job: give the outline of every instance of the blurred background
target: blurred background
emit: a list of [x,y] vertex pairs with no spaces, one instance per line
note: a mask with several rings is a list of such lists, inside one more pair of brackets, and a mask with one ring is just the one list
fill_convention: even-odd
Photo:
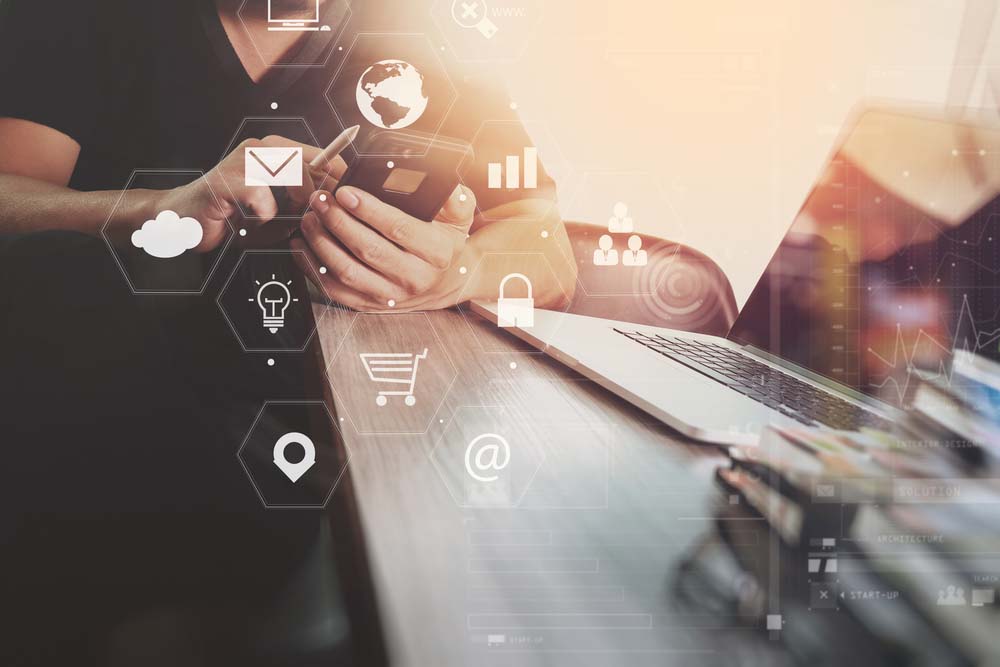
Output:
[[[605,224],[616,201],[627,202],[638,232],[651,233],[689,244],[717,261],[730,278],[741,307],[815,179],[843,124],[861,103],[885,98],[932,108],[945,106],[956,70],[964,83],[957,95],[972,106],[995,106],[975,47],[976,37],[987,38],[996,2],[948,0],[844,0],[828,2],[785,0],[677,2],[646,0],[547,0],[521,59],[491,66],[505,79],[522,117],[527,121],[547,165],[559,178],[563,217]],[[987,45],[983,61],[997,62],[1000,47]],[[974,35],[959,39],[967,11]]]

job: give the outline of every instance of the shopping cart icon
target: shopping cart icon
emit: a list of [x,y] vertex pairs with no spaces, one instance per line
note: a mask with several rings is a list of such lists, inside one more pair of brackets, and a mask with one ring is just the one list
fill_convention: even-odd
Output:
[[379,407],[387,405],[388,396],[405,396],[404,401],[407,406],[413,406],[417,400],[413,396],[419,361],[427,358],[428,351],[426,347],[421,354],[403,353],[363,353],[359,355],[369,377],[374,382],[401,386],[405,385],[406,389],[379,391],[375,401]]

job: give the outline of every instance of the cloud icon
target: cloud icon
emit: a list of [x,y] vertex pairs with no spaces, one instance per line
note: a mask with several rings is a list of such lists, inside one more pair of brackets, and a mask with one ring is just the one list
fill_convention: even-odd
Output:
[[173,211],[165,210],[157,214],[156,219],[145,221],[141,228],[133,232],[131,239],[132,244],[137,248],[141,248],[149,255],[159,258],[171,258],[179,256],[186,250],[194,248],[200,243],[203,236],[203,231],[201,225],[196,219],[189,217],[181,217]]

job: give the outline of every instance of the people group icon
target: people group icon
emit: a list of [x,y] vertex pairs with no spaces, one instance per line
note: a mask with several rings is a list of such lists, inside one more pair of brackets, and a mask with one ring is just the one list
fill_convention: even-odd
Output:
[[[593,265],[598,266],[618,266],[639,267],[646,266],[648,262],[647,251],[642,249],[642,237],[633,233],[634,225],[633,220],[628,214],[628,206],[623,202],[617,202],[613,207],[613,215],[609,218],[608,225],[609,234],[603,234],[599,237],[598,247],[593,253]],[[627,243],[628,249],[623,251],[619,257],[619,250],[614,248],[614,240],[611,234],[626,234],[630,234]]]
[[966,606],[967,602],[964,589],[953,585],[949,585],[944,589],[939,589],[937,600],[937,605],[942,606]]

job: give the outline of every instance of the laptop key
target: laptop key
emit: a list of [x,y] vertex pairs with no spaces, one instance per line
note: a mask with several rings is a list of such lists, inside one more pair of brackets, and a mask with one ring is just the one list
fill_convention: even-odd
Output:
[[658,334],[651,336],[642,333],[613,329],[617,332],[673,360],[805,425],[814,426],[821,424],[832,428],[853,430],[863,426],[885,429],[891,428],[891,422],[770,366],[750,358],[733,349],[715,343]]

